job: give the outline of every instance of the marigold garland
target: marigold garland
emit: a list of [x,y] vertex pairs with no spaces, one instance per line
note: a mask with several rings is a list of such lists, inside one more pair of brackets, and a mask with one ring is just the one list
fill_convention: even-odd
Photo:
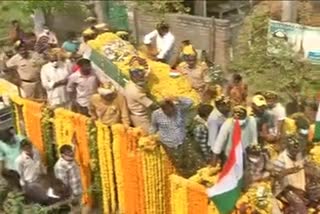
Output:
[[74,125],[73,120],[74,113],[70,111],[60,108],[54,110],[54,125],[56,141],[56,145],[58,149],[63,145],[66,144],[71,144],[74,140],[75,129]]
[[10,103],[12,111],[12,117],[13,121],[14,125],[13,123],[15,129],[18,134],[21,134],[21,130],[20,121],[21,119],[19,115],[18,105],[11,100],[10,99]]
[[[272,204],[272,202],[273,198],[271,190],[271,183],[269,182],[259,182],[252,184],[248,191],[243,194],[237,202],[237,206],[236,204],[237,209],[240,209],[242,207],[246,207],[246,213],[250,214],[251,213],[258,213],[265,214],[272,213],[273,202]],[[264,191],[263,200],[260,199],[257,194],[258,191]]]
[[49,169],[53,169],[54,165],[56,161],[56,155],[54,146],[54,142],[53,121],[52,119],[53,115],[53,111],[49,108],[46,106],[44,106],[42,110],[42,117],[41,121],[42,127],[42,136],[44,144],[45,150],[46,162]]
[[17,95],[13,95],[11,96],[10,97],[11,101],[12,101],[16,104],[22,106],[23,106],[24,102],[26,99],[24,99]]
[[187,189],[188,209],[188,213],[191,214],[195,214],[199,213],[204,214],[208,214],[208,198],[205,187],[197,183],[191,182],[189,181],[187,184]]
[[124,126],[114,125],[113,127],[112,125],[113,143],[112,142],[113,147],[114,161],[115,173],[117,189],[118,202],[119,210],[120,213],[124,213],[125,209],[124,190],[124,183],[122,165],[122,159],[121,161],[122,153],[122,147],[124,147],[120,145],[125,143],[121,143],[121,137],[120,139],[121,134],[124,134]]
[[115,213],[117,207],[116,196],[116,192],[114,180],[114,172],[112,152],[111,148],[112,146],[110,137],[111,133],[109,128],[100,122],[96,121],[97,133],[97,141],[99,161],[100,173],[101,179],[102,193],[103,209],[104,213]]
[[145,201],[145,213],[154,213],[158,212],[160,213],[164,213],[168,212],[170,196],[166,190],[168,190],[169,182],[169,176],[173,171],[171,166],[171,162],[168,166],[169,162],[165,152],[164,152],[163,148],[158,145],[157,147],[150,151],[148,150],[140,150],[142,161],[142,166],[143,176],[142,178],[144,182],[144,189],[145,193],[144,197]]
[[116,176],[117,190],[118,194],[119,210],[120,213],[140,213],[138,193],[139,188],[138,183],[137,163],[136,159],[137,156],[134,145],[132,145],[132,132],[126,130],[123,125],[119,124],[112,126],[113,140],[113,147],[114,157]]
[[145,148],[141,149],[138,145],[141,139],[145,140],[149,138],[142,137],[143,133],[142,129],[134,128],[125,129],[123,125],[116,125],[112,127],[113,139],[113,147],[118,195],[120,213],[147,213],[168,213],[170,209],[169,206],[170,194],[165,193],[170,184],[169,183],[169,176],[173,171],[172,165],[162,147],[158,145],[151,150],[149,149],[145,150]]
[[197,213],[206,214],[219,214],[219,212],[216,208],[213,203],[208,204],[208,197],[206,192],[206,188],[202,185],[192,180],[181,177],[177,175],[170,175],[171,187],[171,213],[184,214],[199,214]]
[[12,104],[13,108],[13,113],[15,121],[14,120],[15,124],[16,132],[19,134],[23,134],[23,128],[21,126],[21,122],[23,119],[23,117],[21,109],[23,107],[24,103],[24,99],[16,95],[12,95],[11,97],[10,95],[10,100]]
[[172,175],[170,176],[171,192],[171,212],[177,214],[188,214],[188,207],[187,186],[187,180],[177,175]]
[[42,158],[42,160],[46,160],[45,153],[45,146],[43,141],[42,132],[43,134],[42,125],[42,112],[43,104],[32,101],[26,99],[25,101],[24,99],[23,112],[24,121],[26,132],[26,134],[33,144],[36,147],[40,154]]
[[100,208],[103,204],[102,197],[102,192],[103,190],[101,184],[101,176],[99,164],[98,144],[97,139],[97,129],[94,122],[88,119],[87,130],[89,136],[90,154],[90,167],[92,175],[92,185],[90,188],[91,193],[93,198],[94,204],[95,205]]

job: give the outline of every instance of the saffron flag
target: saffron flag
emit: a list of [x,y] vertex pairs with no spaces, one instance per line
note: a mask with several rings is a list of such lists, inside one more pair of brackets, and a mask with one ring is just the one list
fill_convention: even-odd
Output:
[[236,121],[233,132],[232,141],[232,145],[230,153],[228,158],[219,176],[217,183],[211,188],[207,189],[207,193],[209,197],[215,204],[221,214],[229,214],[234,210],[236,202],[240,198],[242,185],[243,175],[243,150],[241,142],[241,128],[239,122],[240,121]]

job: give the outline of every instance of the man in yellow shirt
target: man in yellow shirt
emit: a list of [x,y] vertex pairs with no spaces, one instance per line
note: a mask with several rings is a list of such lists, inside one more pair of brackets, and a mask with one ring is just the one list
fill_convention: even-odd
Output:
[[41,56],[41,55],[27,49],[26,44],[19,41],[17,45],[17,54],[10,58],[6,63],[6,68],[12,68],[12,70],[16,69],[21,83],[20,87],[21,87],[24,93],[24,98],[33,99],[43,99],[44,91],[41,85],[40,76],[41,67],[45,62]]
[[124,89],[124,93],[127,102],[130,115],[130,119],[134,127],[141,127],[145,133],[148,133],[150,128],[150,112],[158,107],[156,103],[150,98],[147,88],[147,72],[142,68],[134,68],[129,70],[130,77],[130,81],[126,85]]
[[197,55],[192,45],[188,45],[184,47],[182,52],[185,62],[180,63],[177,68],[178,71],[186,76],[192,87],[194,89],[202,96],[208,82],[209,82],[208,77],[208,68],[206,64],[204,63],[200,63],[197,59]]
[[98,93],[93,95],[90,100],[89,111],[90,115],[94,120],[98,119],[99,120],[106,125],[112,125],[117,123],[121,123],[127,126],[131,125],[130,124],[129,115],[127,105],[124,96],[116,92],[113,86],[110,83],[110,85],[103,87],[98,88]]

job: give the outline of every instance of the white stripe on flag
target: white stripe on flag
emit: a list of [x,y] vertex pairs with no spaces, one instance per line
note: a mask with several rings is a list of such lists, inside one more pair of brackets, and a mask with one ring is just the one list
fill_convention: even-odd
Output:
[[243,151],[241,142],[240,142],[235,149],[236,156],[235,163],[232,167],[229,173],[222,178],[221,179],[217,184],[207,190],[207,193],[209,197],[213,197],[213,196],[222,194],[222,193],[230,191],[236,188],[240,179],[243,177]]
[[319,121],[320,123],[320,103],[319,101],[318,108],[316,116],[316,121]]

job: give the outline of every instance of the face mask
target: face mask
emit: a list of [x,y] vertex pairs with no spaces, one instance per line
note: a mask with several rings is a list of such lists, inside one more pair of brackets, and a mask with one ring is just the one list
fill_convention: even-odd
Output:
[[257,163],[258,162],[260,158],[258,157],[249,157],[249,160],[254,163]]
[[53,67],[57,68],[58,66],[58,62],[56,61],[52,62],[51,62]]
[[307,129],[301,129],[299,130],[300,134],[304,135],[308,135],[308,131],[310,130]]
[[71,162],[75,159],[71,156],[65,155],[63,157],[65,161],[70,162]]
[[145,86],[146,82],[144,81],[139,81],[135,83],[138,84],[136,85],[143,87]]
[[246,119],[242,119],[244,120],[239,120],[239,122],[240,126],[244,125],[246,123]]

